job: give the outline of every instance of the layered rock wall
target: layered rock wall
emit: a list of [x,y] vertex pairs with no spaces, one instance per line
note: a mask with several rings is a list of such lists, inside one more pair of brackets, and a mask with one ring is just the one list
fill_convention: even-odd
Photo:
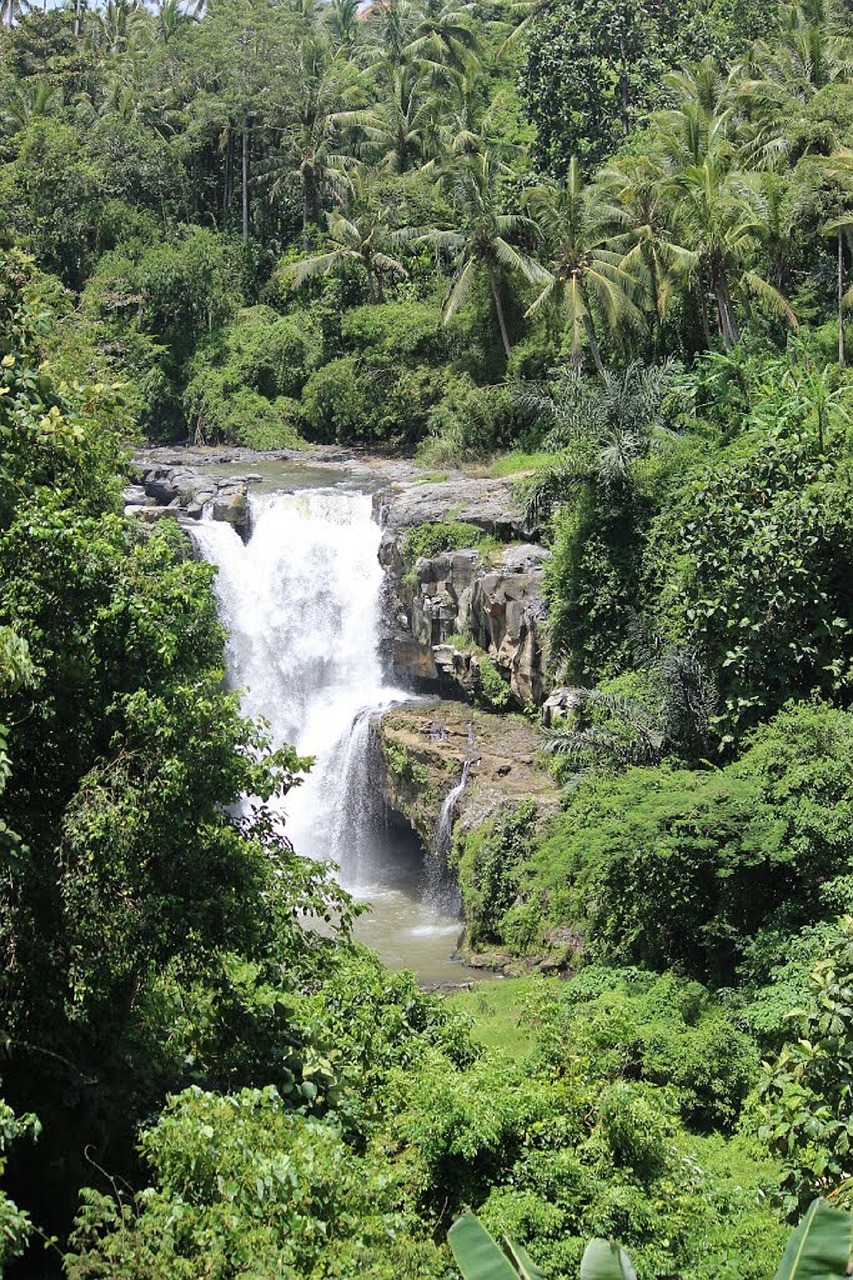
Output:
[[[539,704],[547,693],[543,625],[548,614],[543,589],[547,550],[533,545],[509,546],[501,553],[484,557],[475,549],[460,550],[418,560],[411,572],[405,572],[398,539],[386,532],[379,554],[388,575],[388,614],[392,627],[389,639],[390,661],[396,679],[473,693],[477,687],[481,655],[487,655],[507,681],[515,705]],[[480,653],[466,645],[448,643],[452,637],[466,637]]]
[[[398,486],[377,495],[374,508],[384,530],[379,555],[387,576],[387,648],[394,677],[420,687],[455,694],[476,694],[480,687],[482,658],[487,656],[507,682],[512,701],[518,706],[541,703],[547,692],[543,623],[547,615],[543,576],[549,553],[535,541],[538,533],[526,525],[512,480],[460,477],[451,482]],[[406,565],[403,554],[406,531],[421,524],[463,522],[509,544],[501,551],[483,554],[475,548],[450,551]],[[468,644],[448,644],[452,637],[462,636]]]

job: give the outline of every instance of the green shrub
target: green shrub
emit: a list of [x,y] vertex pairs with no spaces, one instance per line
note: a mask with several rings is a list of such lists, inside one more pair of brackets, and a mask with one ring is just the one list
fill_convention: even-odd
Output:
[[427,425],[428,436],[420,451],[421,458],[432,464],[456,463],[506,447],[512,442],[517,432],[518,421],[516,404],[507,386],[478,386],[470,379],[465,377],[450,381],[441,399],[430,412]]
[[258,306],[242,310],[233,323],[196,354],[190,365],[191,376],[184,395],[184,409],[191,435],[198,441],[239,443],[258,449],[297,447],[302,443],[300,434],[301,408],[293,397],[298,395],[319,355],[319,339],[312,327],[291,317],[278,315],[269,307]]
[[679,964],[697,976],[729,980],[745,939],[754,933],[781,889],[780,872],[786,861],[779,824],[754,783],[717,773],[635,768],[615,779],[589,778],[580,785],[535,856],[530,876],[520,878],[522,897],[546,894],[548,919],[573,923],[583,934],[588,955],[616,963],[641,963],[657,969]]
[[269,399],[297,396],[319,358],[319,336],[306,316],[281,316],[265,305],[243,309],[226,332],[224,340],[227,353],[227,363],[237,381],[250,387]]
[[546,587],[551,606],[549,626],[553,656],[565,664],[567,680],[589,686],[624,669],[633,659],[633,632],[639,596],[643,529],[649,513],[647,503],[634,491],[624,493],[621,502],[587,483],[578,488],[571,503],[563,508],[554,519],[553,556],[547,567]]
[[495,711],[504,711],[513,703],[513,697],[509,683],[500,672],[495,664],[489,657],[485,655],[479,658],[477,669],[477,697],[488,708]]
[[790,1012],[790,1038],[773,1062],[764,1063],[757,1109],[758,1135],[784,1161],[784,1184],[788,1213],[795,1218],[819,1191],[831,1186],[839,1204],[848,1209],[853,1201],[850,1188],[853,1175],[853,1125],[849,1105],[850,1079],[853,1068],[850,1033],[853,1028],[853,917],[847,916],[838,921],[810,975],[805,1006]]
[[410,567],[420,558],[433,559],[444,552],[464,548],[476,547],[484,537],[483,532],[471,523],[448,521],[446,522],[430,522],[411,527],[405,534],[401,549],[404,563]]
[[232,442],[258,449],[297,447],[304,443],[300,434],[301,413],[299,403],[283,395],[271,400],[250,387],[240,384],[229,366],[217,368],[209,366],[201,369],[193,378],[184,395],[184,405],[190,433],[196,443]]
[[348,1147],[336,1126],[289,1112],[273,1088],[221,1096],[190,1089],[172,1099],[154,1127],[144,1132],[140,1144],[152,1170],[154,1185],[128,1205],[91,1191],[86,1193],[66,1261],[68,1276],[75,1280],[112,1273],[136,1280],[193,1280],[201,1275],[294,1276],[364,1275],[375,1280],[390,1280],[417,1259],[434,1275],[438,1262],[435,1248],[415,1239],[408,1248],[392,1242],[399,1221],[393,1203],[394,1180]]
[[304,388],[302,402],[305,424],[312,438],[322,441],[343,443],[360,440],[400,445],[417,440],[424,430],[429,407],[440,397],[443,380],[440,371],[421,365],[400,368],[389,361],[373,364],[359,356],[347,355],[332,360],[312,373]]
[[405,746],[392,740],[386,740],[384,745],[383,752],[389,768],[401,780],[411,782],[424,787],[429,781],[429,772],[425,766],[412,759],[411,755]]
[[311,438],[321,441],[343,442],[364,438],[369,432],[371,413],[365,381],[359,376],[357,359],[352,356],[344,356],[323,365],[312,373],[303,389],[302,404],[306,428]]
[[502,813],[468,834],[457,860],[458,879],[462,895],[469,940],[473,947],[504,943],[503,920],[516,898],[519,873],[531,856],[535,841],[538,817],[535,801],[526,800]]
[[412,363],[443,363],[447,358],[451,342],[451,332],[443,325],[440,308],[437,304],[407,300],[403,302],[375,303],[352,309],[343,316],[341,328],[342,338],[348,345],[367,359],[375,362]]
[[783,426],[732,447],[728,458],[691,484],[680,501],[657,520],[649,539],[647,574],[660,585],[660,606],[670,632],[694,644],[721,686],[720,730],[724,746],[731,746],[751,726],[780,708],[790,697],[848,697],[853,668],[853,523],[849,485],[835,459],[820,450],[814,425]]

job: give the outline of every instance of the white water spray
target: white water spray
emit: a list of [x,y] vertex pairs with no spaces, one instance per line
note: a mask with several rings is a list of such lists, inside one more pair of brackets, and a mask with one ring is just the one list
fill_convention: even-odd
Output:
[[381,531],[371,517],[371,498],[362,494],[317,489],[252,498],[252,536],[245,545],[230,525],[205,519],[192,532],[203,558],[219,566],[215,587],[222,621],[228,633],[227,656],[230,685],[239,689],[245,713],[268,721],[275,745],[291,742],[302,755],[313,755],[316,763],[303,784],[292,789],[281,803],[286,832],[299,853],[336,862],[341,869],[339,880],[358,899],[370,901],[372,911],[357,922],[356,934],[378,950],[391,968],[412,967],[427,982],[455,981],[471,975],[449,959],[460,930],[458,892],[431,858],[426,865],[411,833],[383,829],[383,809],[370,783],[370,716],[409,696],[383,682],[378,650],[382,572],[377,556]]
[[215,588],[228,637],[227,656],[231,684],[240,689],[245,713],[269,721],[274,744],[293,743],[300,754],[315,757],[316,764],[305,781],[283,799],[287,833],[300,853],[337,862],[345,886],[357,891],[369,874],[369,847],[373,814],[365,773],[370,714],[406,697],[403,691],[384,685],[378,654],[378,621],[382,571],[377,558],[380,530],[371,517],[371,501],[367,495],[317,490],[252,498],[252,536],[245,545],[232,527],[223,522],[203,521],[193,532],[202,555],[219,567]]

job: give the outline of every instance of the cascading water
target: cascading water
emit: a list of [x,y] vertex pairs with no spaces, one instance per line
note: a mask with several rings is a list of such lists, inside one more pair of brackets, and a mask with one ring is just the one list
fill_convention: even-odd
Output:
[[230,682],[241,690],[245,713],[268,721],[275,746],[288,742],[317,761],[306,780],[284,799],[288,835],[302,854],[335,860],[347,887],[358,889],[370,824],[364,773],[369,714],[407,695],[384,685],[377,650],[377,622],[382,573],[377,557],[380,532],[371,517],[371,502],[367,495],[318,491],[253,498],[251,539],[245,545],[232,527],[223,522],[203,521],[194,533],[203,556],[219,566],[215,587],[228,637],[227,652]]
[[435,847],[438,855],[445,855],[450,849],[452,838],[452,831],[454,811],[456,803],[466,786],[473,761],[470,757],[463,762],[461,777],[459,781],[448,793],[442,805],[436,826],[435,841]]
[[[382,572],[377,555],[381,531],[373,519],[369,495],[317,489],[252,497],[252,535],[246,544],[229,524],[205,519],[192,531],[201,554],[219,567],[215,588],[228,637],[227,656],[230,683],[240,690],[245,713],[268,721],[275,746],[288,742],[316,761],[307,778],[281,801],[288,836],[299,853],[332,860],[340,867],[340,882],[358,898],[368,898],[375,909],[364,935],[390,962],[425,967],[436,981],[450,975],[433,964],[436,945],[448,957],[459,929],[458,916],[428,901],[427,875],[420,852],[399,839],[390,849],[370,787],[368,749],[370,715],[409,695],[384,683],[377,647]],[[433,958],[419,963],[417,939],[433,938]]]

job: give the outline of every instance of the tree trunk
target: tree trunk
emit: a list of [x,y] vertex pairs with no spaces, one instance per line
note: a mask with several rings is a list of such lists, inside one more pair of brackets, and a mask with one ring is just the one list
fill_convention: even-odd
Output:
[[624,34],[620,34],[619,40],[621,73],[620,78],[620,91],[621,121],[623,134],[626,138],[630,132],[630,119],[629,115],[630,95]]
[[700,268],[698,286],[694,291],[694,295],[698,312],[701,320],[702,332],[706,350],[710,350],[712,342],[707,302],[707,283],[704,270]]
[[244,113],[242,124],[242,236],[244,244],[248,243],[249,233],[249,129],[248,116]]
[[844,367],[845,363],[844,320],[842,299],[844,294],[844,248],[843,233],[840,227],[837,233],[837,250],[838,254],[837,275],[838,321],[838,362],[840,367]]
[[79,39],[81,31],[82,0],[75,0],[75,4],[74,11],[75,15],[74,22],[74,35],[75,39]]
[[234,168],[234,157],[233,132],[230,121],[226,128],[225,167],[223,190],[223,226],[227,223],[228,216],[233,198]]
[[303,172],[303,198],[302,202],[303,206],[302,214],[303,228],[303,250],[307,255],[310,246],[309,237],[309,228],[311,220],[311,208],[312,202],[310,188],[310,180],[307,174]]
[[587,339],[594,362],[600,375],[604,376],[604,368],[591,317],[588,313],[583,316],[584,329],[586,333]]
[[656,359],[659,354],[662,341],[663,327],[663,318],[660,305],[660,283],[655,254],[653,248],[648,255],[648,267],[650,275],[654,315],[653,350]]
[[739,341],[739,333],[729,291],[724,265],[719,254],[713,254],[710,265],[712,287],[716,302],[719,328],[726,351],[732,351]]
[[493,264],[490,260],[487,265],[489,280],[494,304],[505,352],[508,359],[511,353],[511,346],[506,326],[502,304],[500,298],[499,285]]

